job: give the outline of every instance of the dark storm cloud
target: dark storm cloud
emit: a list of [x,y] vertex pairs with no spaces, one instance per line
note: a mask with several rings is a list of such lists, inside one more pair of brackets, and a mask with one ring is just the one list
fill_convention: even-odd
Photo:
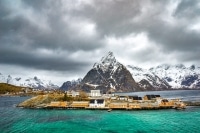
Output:
[[62,57],[64,58],[54,55],[48,55],[46,56],[42,54],[38,54],[37,52],[29,51],[24,49],[20,49],[12,48],[8,49],[4,48],[5,49],[0,49],[0,59],[1,63],[5,64],[22,65],[25,67],[34,68],[43,70],[47,70],[66,71],[71,71],[84,70],[84,69],[87,65],[86,61],[84,62],[79,61],[77,62],[73,60],[68,57]]
[[198,4],[199,2],[199,0],[182,0],[178,6],[175,12],[174,11],[174,16],[177,17],[188,19],[195,19],[195,18],[199,17],[200,13],[200,9]]
[[43,1],[39,0],[22,0],[26,5],[31,7],[35,9],[37,11],[42,11],[40,10],[45,9],[48,3],[48,1],[51,2],[52,0],[41,0]]
[[[14,4],[8,4],[14,2],[11,0],[0,0],[0,64],[12,64],[40,69],[56,70],[61,71],[68,71],[79,70],[91,66],[91,62],[84,58],[91,58],[85,53],[91,53],[95,51],[106,51],[108,47],[105,43],[105,37],[109,38],[113,36],[117,38],[123,38],[132,34],[146,33],[148,40],[154,42],[156,46],[160,48],[159,51],[165,54],[173,52],[182,53],[176,56],[179,60],[184,61],[194,60],[198,61],[199,52],[200,32],[188,29],[199,19],[200,13],[197,0],[183,0],[179,2],[176,8],[175,7],[169,16],[167,13],[168,8],[174,1],[158,0],[103,0],[88,1],[89,3],[83,1],[69,0],[64,1],[60,0],[16,0]],[[134,54],[134,58],[139,58],[138,62],[155,60],[156,53],[152,51],[154,49],[145,49],[138,54]],[[37,51],[46,50],[52,52],[47,56]],[[72,60],[71,55],[76,52],[81,52]],[[103,55],[99,52],[98,57],[93,57],[98,59]],[[187,53],[187,58],[182,57],[183,53]],[[118,49],[117,45],[112,49]],[[172,19],[172,23],[167,21]],[[127,52],[125,48],[123,52]],[[64,54],[57,54],[59,53],[66,53]]]
[[[171,14],[174,18],[175,24],[171,24],[161,20],[158,16],[154,22],[144,21],[145,22],[151,23],[151,26],[146,29],[148,31],[149,37],[159,45],[163,47],[163,51],[170,52],[176,51],[179,52],[184,52],[192,54],[196,54],[196,52],[200,50],[200,40],[199,35],[200,37],[200,32],[193,30],[188,29],[193,25],[193,24],[197,18],[197,16],[200,20],[199,14],[200,16],[199,7],[197,8],[199,1],[193,0],[195,1],[182,0],[178,5],[176,9],[173,14]],[[185,61],[184,57],[181,58]]]
[[[189,27],[193,24],[190,22],[195,22],[198,17],[200,20],[199,7],[199,1],[195,0],[193,1],[187,0],[183,0],[179,2],[177,8],[174,9],[168,17],[167,8],[171,5],[170,1],[157,1],[132,0],[128,1],[95,1],[94,4],[99,6],[89,6],[85,7],[85,10],[80,12],[92,19],[97,23],[98,29],[103,34],[110,35],[114,35],[117,37],[122,37],[134,33],[138,34],[142,32],[147,33],[149,39],[157,44],[157,46],[161,48],[161,52],[167,53],[176,52],[184,52],[192,54],[196,54],[196,52],[200,50],[200,32],[195,31],[193,30],[189,30]],[[155,55],[153,54],[149,54],[150,50],[146,50],[144,55],[152,55],[152,60]],[[172,17],[174,25],[168,22],[169,17]],[[180,61],[185,61],[185,57],[179,57]],[[187,55],[195,58],[198,56]],[[144,13],[143,10],[149,10]],[[137,56],[141,59],[140,55]],[[194,18],[195,20],[190,20]]]
[[[131,33],[135,33],[137,34],[143,32],[147,32],[150,39],[158,44],[158,46],[163,47],[163,51],[194,51],[199,50],[200,37],[200,33],[195,31],[191,31],[187,29],[191,22],[187,17],[191,16],[195,17],[199,17],[200,15],[199,13],[198,2],[197,0],[192,1],[186,0],[181,1],[178,5],[176,10],[171,12],[174,13],[169,16],[175,17],[175,25],[171,25],[171,24],[163,20],[163,18],[169,19],[166,13],[163,12],[167,10],[167,5],[169,5],[171,1],[146,1],[142,0],[112,1],[97,1],[93,2],[95,6],[88,5],[84,7],[84,10],[76,11],[76,15],[81,15],[86,16],[90,18],[97,23],[97,27],[99,32],[104,35],[114,35],[118,37],[129,35]],[[175,16],[180,16],[188,20],[183,22],[178,20],[180,19]],[[145,9],[149,10],[145,16],[140,18],[144,14],[143,11]],[[134,19],[139,19],[135,22]]]
[[94,0],[94,5],[86,5],[83,10],[79,11],[75,11],[75,15],[81,15],[86,16],[91,19],[95,21],[97,24],[98,31],[103,35],[110,35],[108,34],[121,35],[128,34],[131,32],[133,32],[133,29],[130,29],[131,25],[130,21],[135,17],[141,14],[141,8],[143,3],[142,1],[134,0],[129,0],[123,1],[119,0],[115,1],[107,0],[109,1],[96,0],[95,2]]
[[[22,66],[35,68],[40,69],[54,70],[63,71],[74,71],[78,70],[80,71],[87,66],[89,61],[84,62],[82,58],[73,59],[69,58],[72,53],[79,51],[87,51],[94,50],[102,46],[98,38],[99,37],[90,38],[82,33],[79,36],[79,29],[77,27],[82,20],[81,18],[74,16],[70,16],[70,14],[63,12],[60,8],[62,3],[53,1],[30,1],[26,0],[21,2],[23,3],[18,7],[23,9],[12,9],[8,2],[13,2],[11,1],[0,1],[0,17],[0,36],[0,64],[16,64]],[[38,49],[46,49],[52,51],[56,51],[65,53],[64,55],[58,56],[54,53],[47,57],[43,57],[43,54],[37,53]],[[67,22],[63,21],[63,17],[68,17]],[[70,23],[76,24],[74,30]],[[84,54],[80,57],[84,58]]]
[[156,22],[158,23],[152,24],[152,26],[147,30],[150,38],[163,48],[163,51],[167,51],[165,52],[172,51],[180,51],[184,52],[191,51],[196,51],[200,50],[199,44],[200,42],[200,37],[199,39],[200,33],[194,31],[190,31],[186,29],[186,25],[181,25],[171,26],[158,21]]

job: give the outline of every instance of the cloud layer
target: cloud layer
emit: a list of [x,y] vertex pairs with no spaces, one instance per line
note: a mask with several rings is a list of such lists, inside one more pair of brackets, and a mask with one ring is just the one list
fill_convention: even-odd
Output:
[[[66,80],[75,75],[83,76],[90,69],[94,62],[98,61],[103,55],[109,51],[113,51],[119,61],[126,64],[137,65],[146,67],[150,67],[154,64],[171,63],[190,63],[199,65],[200,59],[200,23],[200,2],[197,0],[164,0],[158,1],[152,0],[108,0],[104,1],[100,0],[93,1],[93,0],[42,0],[0,0],[0,65],[4,66],[9,65],[9,67],[13,66],[17,66],[30,69],[34,72],[47,71],[53,71],[57,73],[66,73]],[[7,73],[12,71],[5,69],[4,72]],[[65,79],[65,75],[60,77]]]

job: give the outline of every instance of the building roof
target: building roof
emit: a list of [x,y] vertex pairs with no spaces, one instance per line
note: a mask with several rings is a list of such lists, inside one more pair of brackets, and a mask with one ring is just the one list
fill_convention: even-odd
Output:
[[138,100],[142,100],[142,97],[138,97]]
[[100,90],[91,90],[91,94],[93,92],[97,93],[95,92],[100,92]]
[[157,97],[162,97],[159,95],[154,95]]
[[125,98],[127,96],[118,96],[121,98]]
[[95,104],[95,100],[97,103],[98,104],[103,104],[104,103],[104,99],[91,99],[90,102],[90,104]]
[[96,100],[92,99],[91,98],[90,103],[94,103],[93,104],[96,102],[94,101]]
[[148,99],[148,100],[152,100],[152,99],[156,98],[156,95],[146,95]]
[[99,99],[98,98],[97,103],[102,104],[104,103],[104,99]]
[[142,98],[137,96],[129,96],[130,99],[137,100],[142,100]]
[[168,102],[168,100],[167,99],[163,99],[162,102]]

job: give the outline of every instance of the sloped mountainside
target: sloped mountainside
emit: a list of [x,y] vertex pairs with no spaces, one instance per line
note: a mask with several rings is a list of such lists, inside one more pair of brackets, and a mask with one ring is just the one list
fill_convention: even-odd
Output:
[[149,91],[150,90],[164,90],[171,89],[171,87],[168,82],[167,82],[163,79],[161,78],[157,75],[152,72],[148,71],[148,70],[137,67],[127,66],[128,70],[130,71],[132,75],[135,80],[139,85],[141,87],[145,90]]
[[40,79],[37,77],[36,76],[32,78],[25,78],[17,77],[13,77],[10,75],[8,75],[6,76],[1,73],[0,74],[0,83],[5,83],[17,86],[26,87],[28,87],[36,89],[58,89],[59,87],[51,82],[52,81],[48,81]]
[[169,65],[165,64],[163,65],[159,65],[159,66],[148,69],[145,69],[134,66],[128,66],[127,68],[129,69],[135,80],[137,82],[142,86],[148,90],[151,88],[155,88],[155,90],[162,88],[165,90],[170,89],[200,89],[200,67],[196,67],[195,65],[191,65],[190,67],[186,67],[182,64],[174,65]]
[[94,64],[93,68],[89,71],[83,79],[81,83],[82,89],[86,91],[90,91],[92,89],[100,89],[103,93],[112,92],[125,92],[140,91],[141,89],[138,85],[133,78],[131,74],[126,68],[126,67],[117,61],[114,56],[112,52],[109,52],[106,56],[102,58],[100,62]]
[[72,90],[78,87],[76,86],[80,84],[81,84],[82,80],[80,77],[78,80],[67,81],[63,83],[61,87],[60,86],[60,90],[66,91],[64,90],[70,90],[71,89]]
[[192,65],[189,67],[187,67],[182,64],[174,65],[170,65],[164,64],[166,65],[161,65],[154,68],[150,68],[149,70],[157,75],[161,78],[168,82],[172,87],[176,89],[177,88],[181,88],[196,89],[200,89],[200,67],[194,66],[196,65]]

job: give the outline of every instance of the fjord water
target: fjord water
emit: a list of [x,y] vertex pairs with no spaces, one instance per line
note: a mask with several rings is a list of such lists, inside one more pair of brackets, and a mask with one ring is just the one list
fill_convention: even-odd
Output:
[[[99,133],[121,133],[125,132],[132,133],[171,133],[195,133],[200,132],[200,107],[189,107],[184,110],[164,109],[166,110],[153,110],[131,111],[121,111],[113,110],[112,112],[108,112],[105,110],[56,110],[34,109],[27,109],[17,108],[14,106],[29,97],[0,97],[0,132],[3,133],[19,133],[17,132],[37,133],[41,132],[46,133],[52,132],[56,133],[77,132],[90,133],[94,132]],[[184,95],[185,97],[194,98],[194,96],[196,101],[200,96],[200,90],[196,91],[170,91],[171,97]],[[166,94],[168,92],[159,92],[162,97],[162,93]],[[148,93],[155,94],[155,92],[146,92]]]

